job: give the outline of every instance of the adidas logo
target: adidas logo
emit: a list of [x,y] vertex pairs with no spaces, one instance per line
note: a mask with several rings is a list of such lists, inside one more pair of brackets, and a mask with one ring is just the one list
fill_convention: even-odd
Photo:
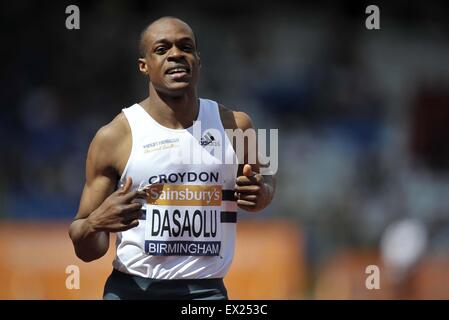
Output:
[[215,138],[209,133],[207,133],[201,138],[200,143],[201,146],[206,146],[210,145],[215,146],[219,146],[219,145],[218,141],[215,141]]

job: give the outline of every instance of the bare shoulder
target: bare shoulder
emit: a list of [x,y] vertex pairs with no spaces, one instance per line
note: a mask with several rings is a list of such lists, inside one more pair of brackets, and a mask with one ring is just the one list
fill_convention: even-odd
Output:
[[130,134],[130,127],[123,113],[120,113],[110,122],[99,129],[93,139],[89,148],[88,161],[93,162],[94,167],[101,168],[107,168],[119,170],[123,161],[124,156],[121,154],[130,148],[131,141]]
[[124,137],[130,133],[130,129],[127,121],[123,113],[120,113],[110,122],[99,129],[96,134],[92,142],[97,147],[101,149],[105,149],[112,148],[116,147],[116,143],[120,141]]
[[252,121],[250,117],[247,113],[240,111],[235,111],[223,105],[219,104],[219,109],[220,115],[223,125],[225,129],[240,129],[245,130],[253,127]]

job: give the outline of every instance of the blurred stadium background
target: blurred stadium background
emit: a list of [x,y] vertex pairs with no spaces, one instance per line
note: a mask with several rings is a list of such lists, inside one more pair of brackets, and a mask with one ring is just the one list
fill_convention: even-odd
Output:
[[[67,2],[16,0],[1,3],[1,101],[0,134],[2,172],[0,180],[0,299],[100,299],[104,282],[110,271],[114,250],[97,262],[86,264],[76,258],[66,230],[76,212],[84,177],[85,157],[89,143],[98,128],[111,120],[119,111],[146,96],[146,81],[138,72],[136,63],[138,35],[148,22],[162,15],[179,16],[191,24],[198,36],[202,60],[200,95],[249,113],[258,128],[279,128],[279,165],[277,197],[271,207],[259,215],[239,214],[236,257],[226,281],[231,298],[264,299],[449,299],[449,23],[446,16],[449,11],[449,2],[406,1],[362,3],[321,1],[292,4],[282,1],[262,2],[258,1],[184,2],[123,1]],[[65,29],[65,7],[70,4],[78,4],[81,11],[81,30]],[[369,3],[380,6],[381,30],[365,29],[365,8]],[[80,290],[68,290],[65,286],[67,265],[78,265],[81,271]],[[380,290],[367,290],[365,268],[376,264],[380,269]]]

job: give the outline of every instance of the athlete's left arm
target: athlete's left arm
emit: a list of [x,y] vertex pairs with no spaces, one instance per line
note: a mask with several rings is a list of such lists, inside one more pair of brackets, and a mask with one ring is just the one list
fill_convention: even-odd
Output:
[[[260,174],[260,169],[262,165],[259,160],[260,157],[250,153],[255,153],[258,155],[257,148],[257,144],[252,147],[247,143],[245,143],[244,150],[244,163],[239,165],[238,174],[235,187],[235,196],[237,200],[238,207],[250,212],[257,212],[267,207],[271,202],[274,196],[276,188],[276,176],[274,172],[271,174]],[[233,111],[234,117],[237,127],[245,132],[247,130],[255,130],[251,119],[246,113]]]

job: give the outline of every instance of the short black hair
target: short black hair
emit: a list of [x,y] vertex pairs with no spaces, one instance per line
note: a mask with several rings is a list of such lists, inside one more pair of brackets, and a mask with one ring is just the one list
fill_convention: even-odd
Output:
[[178,18],[173,16],[164,16],[154,20],[150,23],[141,31],[139,39],[139,57],[144,59],[146,52],[145,35],[148,29],[156,22],[163,19],[176,19],[181,21],[188,25],[192,31],[193,35],[193,39],[195,43],[195,47],[197,52],[198,50],[198,41],[196,35],[194,31],[190,26],[190,25],[181,19]]

